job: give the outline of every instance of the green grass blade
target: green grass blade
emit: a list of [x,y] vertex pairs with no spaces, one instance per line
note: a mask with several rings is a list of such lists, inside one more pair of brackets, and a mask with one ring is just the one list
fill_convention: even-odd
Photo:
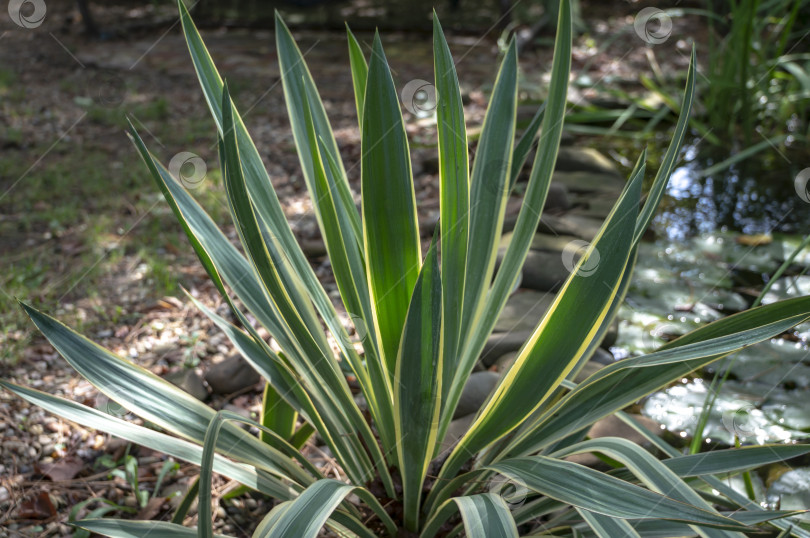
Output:
[[470,538],[518,538],[518,532],[510,510],[501,496],[491,493],[451,498],[443,504],[426,524],[419,538],[432,538],[449,518],[457,511],[461,514],[465,535]]
[[[461,334],[470,334],[484,305],[494,269],[508,194],[515,128],[515,119],[517,99],[517,57],[516,46],[513,40],[501,64],[484,121],[473,165],[470,189],[469,233],[464,291]],[[464,365],[460,365],[455,376],[464,371]],[[445,414],[452,414],[452,409],[445,407]]]
[[394,407],[397,411],[396,420],[396,435],[399,445],[397,452],[402,480],[405,526],[415,532],[419,525],[420,504],[424,480],[435,448],[441,399],[442,367],[442,285],[439,268],[437,247],[434,243],[429,250],[425,262],[415,285],[405,323],[396,364],[395,376]]
[[348,42],[350,61],[356,108],[357,112],[359,127],[362,133],[364,101],[368,71],[368,66],[362,48],[347,24],[346,26]]
[[[510,244],[486,299],[480,316],[471,327],[464,326],[466,338],[448,393],[442,417],[440,436],[444,435],[454,412],[463,387],[474,366],[476,361],[504,306],[528,253],[532,239],[537,228],[551,180],[562,131],[570,66],[571,48],[571,28],[570,5],[565,1],[561,3],[559,28],[556,40],[551,82],[544,115],[542,133],[524,200]],[[476,243],[477,239],[470,236],[470,246],[481,251],[486,246]],[[490,279],[476,284],[488,288]],[[524,137],[531,141],[535,135],[528,136],[531,126]],[[464,310],[470,307],[465,296]],[[483,262],[470,259],[470,264]],[[497,233],[501,234],[499,223]],[[523,151],[519,142],[518,150]],[[525,158],[517,155],[518,159]]]
[[[135,425],[97,410],[66,399],[56,397],[46,393],[0,380],[0,386],[16,394],[29,402],[57,415],[87,427],[108,433],[117,437],[199,466],[202,461],[202,446],[161,433],[149,428]],[[235,463],[217,454],[214,459],[213,468],[215,472],[278,499],[293,499],[301,487],[287,484],[265,472],[251,466]]]
[[521,458],[504,461],[488,467],[488,469],[498,472],[536,492],[582,509],[607,516],[633,520],[662,519],[709,527],[734,530],[743,530],[747,528],[731,519],[628,483],[582,465],[543,456],[535,456],[530,458]]
[[444,364],[442,390],[444,396],[450,388],[457,365],[466,272],[469,207],[469,161],[465,119],[455,65],[438,18],[434,11],[433,22],[433,36],[435,83],[438,96],[436,113],[437,119],[440,188],[441,265],[444,311]]
[[381,341],[382,355],[389,376],[393,377],[399,343],[411,294],[421,266],[420,240],[408,144],[396,91],[379,36],[375,35],[369,67],[364,106],[362,140],[362,203],[365,252],[370,292],[375,310],[375,324]]

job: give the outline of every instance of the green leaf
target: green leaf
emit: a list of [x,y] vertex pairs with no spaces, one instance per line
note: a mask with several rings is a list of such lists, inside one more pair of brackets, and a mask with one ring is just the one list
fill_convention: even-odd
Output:
[[467,458],[517,427],[546,401],[580,360],[597,332],[621,286],[632,247],[631,242],[640,197],[641,179],[639,176],[633,183],[629,183],[593,243],[579,261],[546,314],[519,353],[516,361],[497,386],[493,395],[477,416],[470,429],[454,449],[441,471],[440,476],[447,477],[454,475]]
[[[712,513],[716,513],[712,506],[690,487],[676,474],[651,454],[636,444],[625,439],[612,437],[604,437],[585,441],[576,444],[554,453],[551,457],[562,458],[576,454],[598,452],[623,464],[643,483],[652,490],[675,500],[694,506]],[[703,530],[703,535],[707,538],[731,536],[722,530]]]
[[314,475],[320,475],[315,466],[288,444],[274,432],[256,422],[230,411],[219,410],[208,425],[203,443],[203,451],[199,481],[199,502],[198,506],[199,538],[212,538],[213,534],[212,507],[212,482],[213,462],[217,440],[223,428],[231,422],[245,423],[258,428],[269,436],[271,440],[271,446],[284,445],[287,453],[292,455],[306,469]]
[[611,517],[627,519],[663,519],[710,527],[738,530],[743,530],[745,526],[718,514],[692,506],[617,479],[600,472],[578,464],[542,456],[519,458],[497,463],[486,468],[502,474],[536,492],[585,510]]
[[[461,334],[470,334],[482,310],[494,269],[508,195],[515,129],[515,119],[517,99],[517,55],[515,43],[513,39],[501,64],[485,117],[473,165],[470,188],[469,233],[464,291]],[[455,376],[464,371],[466,365],[461,365]],[[446,408],[444,412],[452,414],[452,409]]]
[[[510,177],[510,193],[512,192],[522,169],[527,159],[533,145],[542,125],[547,102],[544,102],[538,109],[523,133],[515,147]],[[567,78],[562,81],[567,87]],[[556,81],[554,75],[552,75],[552,80]]]
[[[85,519],[75,523],[76,526],[96,534],[113,538],[141,538],[147,536],[151,538],[196,538],[198,534],[196,528],[189,528],[173,523],[158,521],[138,521],[107,519]],[[216,534],[216,538],[230,538],[226,535]]]
[[641,537],[626,520],[609,517],[603,515],[578,508],[577,511],[583,518],[599,538],[612,538],[616,537],[637,538]]
[[435,11],[433,17],[434,64],[436,91],[438,96],[436,112],[437,123],[440,190],[441,268],[443,283],[444,322],[444,349],[443,354],[445,363],[442,382],[443,401],[451,386],[459,358],[458,351],[461,328],[467,258],[467,245],[469,220],[469,166],[468,145],[464,113],[455,65]]
[[470,538],[518,538],[518,532],[514,521],[507,505],[501,496],[491,493],[451,498],[443,504],[426,524],[419,538],[432,538],[444,523],[457,511],[461,514],[466,536]]
[[373,496],[362,488],[350,485],[331,479],[324,479],[316,482],[309,487],[296,499],[286,504],[283,510],[273,514],[273,519],[261,525],[261,531],[254,534],[254,538],[315,538],[330,516],[350,493],[354,493],[367,503],[376,515],[381,518],[389,533],[395,534],[396,530],[395,524]]
[[[233,111],[236,136],[244,175],[250,196],[260,220],[268,227],[284,256],[293,270],[283,272],[282,276],[288,289],[304,286],[325,323],[336,337],[339,346],[344,346],[347,339],[331,302],[293,235],[259,153],[235,107]],[[223,120],[221,107],[223,83],[209,54],[183,2],[178,1],[180,16],[186,42],[207,103],[221,136],[224,134],[222,127]],[[237,277],[228,282],[260,322],[268,328],[266,317],[269,308],[254,308],[249,303],[252,293],[240,294],[238,287],[249,271],[237,271]],[[314,336],[324,348],[328,348],[320,328],[320,322],[312,311],[311,306],[307,300],[299,306],[301,313]],[[144,159],[150,166],[150,160],[142,142],[136,141]],[[359,216],[355,213],[355,227],[359,237]],[[297,49],[292,42],[292,50],[285,48],[290,55],[295,56]],[[355,350],[342,347],[343,354],[350,355]],[[297,70],[306,69],[305,65],[293,62]],[[277,32],[277,40],[286,39],[282,32]],[[237,258],[241,258],[237,251],[231,246]],[[223,263],[231,263],[227,255]],[[349,194],[347,203],[353,204]],[[336,143],[333,150],[337,154]]]
[[315,188],[314,181],[316,165],[312,158],[312,149],[309,145],[307,134],[307,121],[304,110],[306,100],[318,138],[322,138],[327,152],[338,164],[340,172],[335,178],[336,191],[335,195],[336,203],[342,204],[350,218],[354,234],[359,237],[361,229],[358,215],[333,133],[322,102],[306,63],[287,26],[276,11],[275,23],[277,52],[286,102],[293,134],[297,149],[305,181],[312,199],[316,200],[320,192]]
[[[28,401],[50,412],[87,427],[103,431],[120,438],[163,453],[180,460],[199,465],[202,460],[202,448],[198,445],[140,426],[135,425],[83,405],[38,391],[0,380],[0,385]],[[289,499],[295,496],[300,487],[288,485],[264,471],[251,466],[235,463],[219,455],[215,455],[213,466],[215,472],[279,499]]]
[[638,242],[649,226],[662,198],[667,184],[676,164],[682,144],[688,129],[689,119],[695,96],[696,58],[693,46],[688,70],[685,90],[680,108],[680,114],[669,145],[655,178],[645,204],[642,209],[634,235],[634,243]]
[[418,530],[420,504],[424,480],[436,445],[440,404],[443,361],[442,355],[442,285],[439,269],[437,245],[433,244],[429,250],[425,262],[415,285],[400,344],[395,373],[394,407],[398,413],[395,417],[397,438],[400,444],[397,452],[402,479],[405,525],[412,531]]
[[[732,315],[695,330],[663,346],[653,354],[629,360],[629,365],[642,365],[646,357],[652,357],[658,353],[665,354],[666,362],[662,364],[636,368],[626,368],[622,360],[605,368],[590,377],[548,410],[536,418],[530,427],[524,428],[524,432],[513,439],[503,455],[528,454],[583,428],[702,366],[716,360],[729,351],[722,351],[718,354],[706,355],[703,347],[689,345],[714,340],[711,344],[720,350],[728,349],[724,339],[730,338],[738,348],[778,335],[787,328],[810,317],[810,297],[802,297],[779,302]],[[685,350],[680,357],[673,355],[679,347]],[[740,334],[747,335],[747,339],[739,339]]]
[[[527,189],[510,244],[486,299],[480,316],[471,327],[465,326],[465,339],[459,349],[460,353],[444,406],[440,434],[442,438],[454,413],[464,385],[472,370],[504,306],[524,263],[539,222],[549,187],[559,145],[566,106],[566,99],[571,57],[571,28],[570,7],[566,0],[561,3],[559,26],[556,40],[549,95],[546,101],[542,132]],[[515,160],[526,159],[520,153],[531,146],[524,143],[531,127],[518,145]],[[486,247],[475,242],[470,236],[470,249],[480,250]],[[478,284],[488,289],[490,279]],[[465,298],[464,311],[470,307]],[[500,224],[496,231],[500,235]],[[534,133],[528,139],[533,141]],[[497,248],[490,244],[491,249]]]
[[739,448],[720,450],[714,450],[704,453],[679,456],[663,460],[662,463],[679,476],[684,477],[737,472],[756,468],[761,466],[784,461],[810,453],[810,445],[769,445],[747,446]]
[[[275,432],[282,438],[288,441],[292,439],[297,421],[298,414],[280,395],[276,389],[269,383],[265,383],[265,387],[263,392],[262,407],[261,424],[265,427]],[[260,432],[260,439],[264,442],[268,442],[271,436],[265,432]]]
[[370,291],[375,311],[374,324],[380,336],[383,357],[389,376],[394,376],[397,353],[409,302],[421,265],[420,240],[407,137],[398,101],[398,97],[379,36],[375,35],[369,67],[364,106],[362,138],[362,203],[365,252]]
[[[214,411],[183,391],[148,371],[115,355],[71,330],[56,320],[27,305],[23,305],[26,312],[41,332],[74,369],[109,398],[147,420],[167,430],[198,443],[203,441],[208,423],[216,415]],[[261,467],[279,476],[287,477],[303,485],[313,482],[312,476],[305,472],[288,457],[237,427],[227,424],[216,446],[223,454]]]
[[363,121],[364,98],[365,96],[368,68],[365,56],[359,43],[349,28],[347,22],[346,26],[353,85],[358,121],[360,130],[362,131]]

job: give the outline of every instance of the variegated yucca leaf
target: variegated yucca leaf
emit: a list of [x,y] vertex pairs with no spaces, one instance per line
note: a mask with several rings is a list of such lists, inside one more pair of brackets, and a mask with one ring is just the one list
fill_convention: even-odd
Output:
[[[257,149],[182,0],[178,2],[183,32],[214,126],[226,197],[239,243],[236,247],[131,128],[131,139],[229,311],[229,317],[188,296],[265,380],[262,413],[256,422],[209,407],[141,367],[97,345],[32,306],[23,305],[30,318],[62,356],[99,391],[157,429],[142,427],[84,405],[0,380],[0,386],[53,413],[200,466],[199,494],[193,489],[171,523],[88,518],[75,526],[104,536],[213,536],[211,476],[216,472],[274,500],[255,530],[254,537],[317,537],[324,527],[337,536],[467,536],[478,538],[553,535],[611,537],[679,536],[740,537],[758,527],[807,538],[810,533],[790,519],[796,511],[767,511],[720,479],[810,453],[810,445],[753,446],[685,456],[621,411],[642,397],[729,353],[773,337],[810,318],[810,298],[802,297],[755,308],[704,326],[644,356],[618,361],[576,384],[572,381],[597,348],[617,313],[630,284],[641,237],[650,224],[680,154],[695,93],[695,54],[693,50],[678,121],[646,198],[642,191],[648,164],[642,151],[613,210],[505,375],[455,446],[439,453],[467,381],[517,281],[539,223],[551,181],[565,121],[572,48],[571,0],[560,1],[548,95],[516,143],[519,59],[514,39],[504,50],[472,163],[457,66],[437,15],[432,14],[440,220],[431,245],[423,259],[406,120],[401,111],[394,70],[388,64],[380,35],[360,39],[347,28],[349,67],[361,141],[360,184],[351,185],[315,81],[287,25],[276,15],[275,44],[292,136],[342,304],[333,303],[297,242]],[[507,202],[534,146],[536,151],[511,240],[496,273],[495,264]],[[591,424],[613,413],[629,424],[665,457],[621,438],[586,438]],[[336,479],[305,458],[312,435],[331,452],[340,470]],[[570,455],[595,453],[613,466],[607,473],[565,460]],[[199,495],[198,528],[180,526],[194,495]],[[354,342],[340,320],[348,313],[360,342]],[[234,423],[247,422],[262,432],[256,437]],[[345,376],[355,377],[360,394],[354,394]],[[595,271],[582,269],[599,256]],[[495,487],[505,480],[512,490]]]

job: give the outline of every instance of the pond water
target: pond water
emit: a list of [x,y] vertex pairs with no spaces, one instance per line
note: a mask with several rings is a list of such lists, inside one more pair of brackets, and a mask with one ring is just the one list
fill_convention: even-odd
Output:
[[[612,351],[617,358],[648,353],[667,341],[707,323],[749,307],[769,278],[800,244],[804,234],[810,233],[810,206],[797,192],[794,182],[796,171],[777,154],[750,159],[731,169],[703,177],[700,172],[718,161],[698,158],[694,149],[687,149],[687,164],[675,171],[653,226],[654,238],[641,244],[634,280],[619,314],[621,322],[618,341]],[[717,362],[640,402],[642,411],[685,442],[692,437],[715,375],[729,371],[729,381],[715,394],[716,402],[704,431],[703,448],[733,444],[736,435],[744,445],[810,439],[810,322],[796,327],[791,334],[755,345]],[[810,277],[803,274],[810,266],[810,249],[804,249],[762,302],[766,303],[810,293]]]
[[669,182],[666,198],[662,202],[654,227],[658,235],[681,241],[695,236],[720,230],[738,231],[747,234],[761,234],[774,232],[806,235],[810,230],[810,198],[807,193],[807,185],[796,185],[796,178],[800,171],[810,165],[810,157],[804,151],[792,150],[762,152],[725,170],[708,174],[704,173],[723,159],[700,154],[694,145],[684,150],[686,163],[674,171]]

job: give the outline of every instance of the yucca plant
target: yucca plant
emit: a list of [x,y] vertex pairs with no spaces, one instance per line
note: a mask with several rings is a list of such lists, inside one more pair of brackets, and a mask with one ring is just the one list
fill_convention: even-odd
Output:
[[[701,328],[648,355],[613,363],[577,386],[570,380],[598,345],[622,301],[631,276],[638,243],[653,216],[683,139],[694,90],[694,58],[674,138],[642,206],[643,154],[610,216],[509,370],[463,436],[445,453],[439,453],[464,385],[516,281],[538,223],[554,167],[564,121],[571,52],[571,14],[569,0],[561,0],[550,87],[543,117],[515,144],[517,58],[513,43],[506,52],[495,84],[471,172],[463,111],[455,67],[438,20],[434,18],[435,83],[439,97],[437,117],[441,191],[440,229],[423,259],[407,138],[392,77],[377,35],[368,61],[350,31],[349,48],[362,143],[362,209],[358,213],[323,105],[299,49],[280,17],[276,23],[277,50],[294,140],[343,303],[362,339],[357,349],[293,236],[258,153],[183,3],[179,2],[183,31],[206,99],[215,120],[227,197],[243,251],[232,245],[205,212],[148,150],[133,128],[132,139],[236,321],[236,325],[198,304],[267,382],[262,436],[257,438],[233,423],[246,420],[226,411],[217,412],[157,376],[91,342],[44,313],[23,304],[34,323],[68,362],[103,394],[154,426],[148,429],[81,404],[4,381],[4,387],[52,413],[201,466],[198,529],[181,527],[184,511],[172,522],[88,519],[76,525],[106,536],[212,536],[211,479],[213,471],[277,500],[253,536],[315,537],[326,527],[339,536],[457,536],[486,537],[551,534],[573,536],[741,536],[753,526],[769,525],[801,537],[810,535],[785,512],[767,511],[717,478],[810,452],[809,446],[767,446],[683,456],[620,411],[639,398],[741,347],[775,336],[810,317],[810,298],[798,298],[752,309]],[[494,269],[505,208],[515,177],[539,129],[541,135],[513,238],[496,274]],[[665,459],[620,438],[587,439],[586,431],[596,420],[615,413],[644,433]],[[328,479],[298,451],[314,430],[339,463],[344,480]],[[564,459],[583,452],[598,453],[616,469],[607,474]],[[243,307],[271,334],[281,351],[274,351],[248,319]],[[365,403],[356,403],[345,376],[355,376]],[[579,271],[597,251],[600,256],[597,270]],[[340,352],[333,353],[329,333]]]

